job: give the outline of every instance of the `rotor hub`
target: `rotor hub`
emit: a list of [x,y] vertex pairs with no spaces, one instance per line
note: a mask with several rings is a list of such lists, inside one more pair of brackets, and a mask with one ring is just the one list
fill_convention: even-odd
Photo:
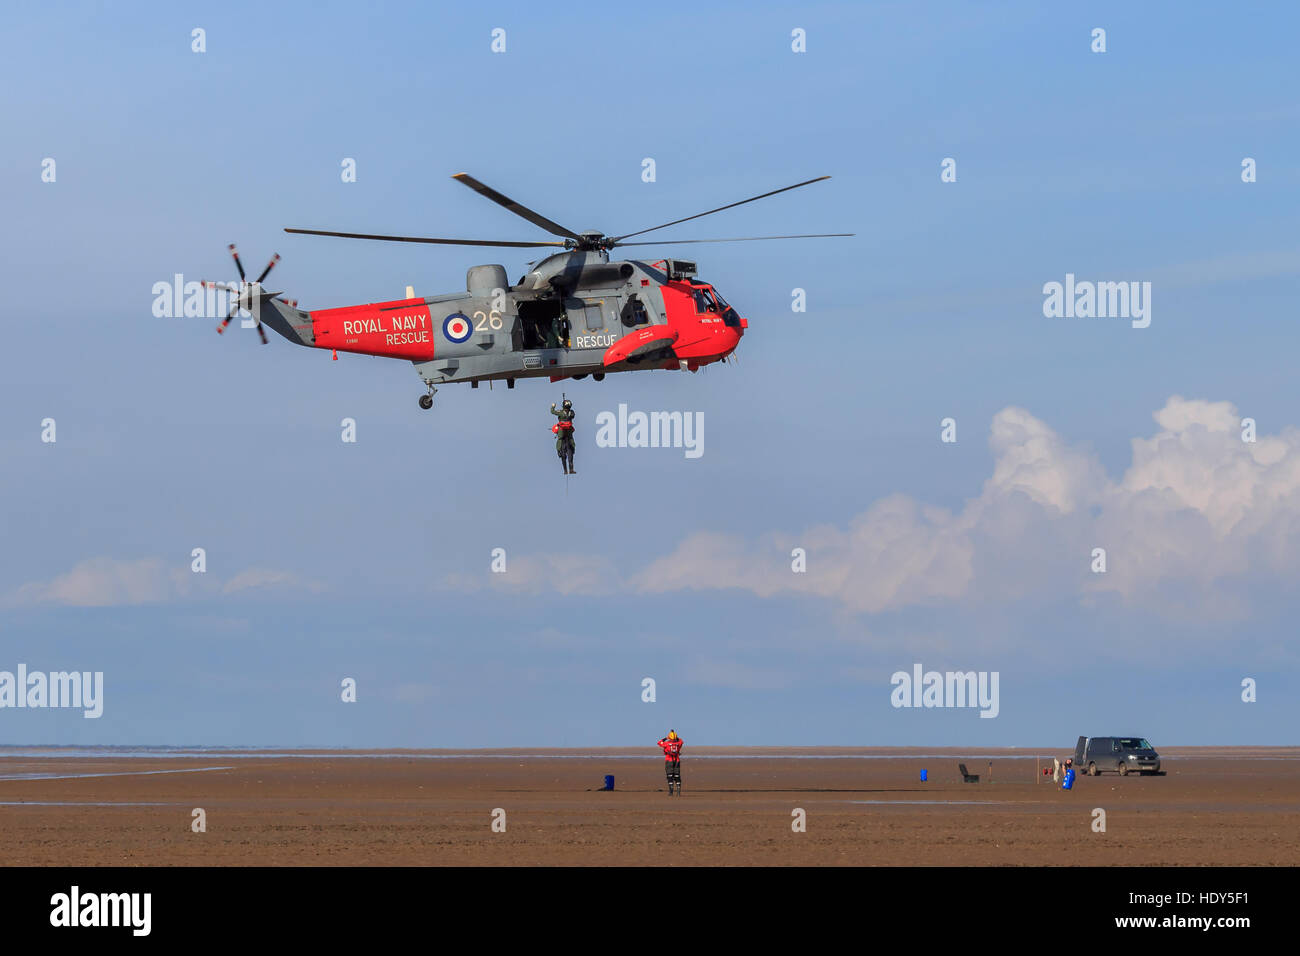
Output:
[[577,238],[566,239],[565,245],[568,249],[582,251],[606,251],[614,246],[614,241],[599,230],[586,230],[578,234]]

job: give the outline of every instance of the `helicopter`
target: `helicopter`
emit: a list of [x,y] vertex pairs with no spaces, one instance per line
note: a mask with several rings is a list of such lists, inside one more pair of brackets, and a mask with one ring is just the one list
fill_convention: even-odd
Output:
[[451,178],[558,238],[539,241],[504,241],[379,235],[287,227],[285,233],[377,241],[508,248],[558,248],[511,285],[502,264],[475,265],[467,271],[466,291],[420,298],[408,287],[406,299],[306,312],[277,292],[267,292],[262,284],[281,257],[275,254],[258,278],[249,282],[234,244],[228,246],[241,279],[238,287],[209,281],[202,284],[236,294],[218,333],[224,332],[236,313],[250,313],[263,345],[268,342],[263,325],[295,344],[331,351],[335,360],[339,351],[411,361],[428,390],[418,398],[421,408],[430,409],[438,385],[502,381],[511,389],[517,380],[531,378],[603,380],[606,374],[645,369],[696,370],[731,356],[749,325],[710,283],[699,280],[696,262],[677,258],[610,261],[610,251],[620,247],[853,236],[847,233],[627,242],[633,238],[831,178],[822,176],[648,228],[611,237],[597,230],[576,232],[499,193],[465,172]]

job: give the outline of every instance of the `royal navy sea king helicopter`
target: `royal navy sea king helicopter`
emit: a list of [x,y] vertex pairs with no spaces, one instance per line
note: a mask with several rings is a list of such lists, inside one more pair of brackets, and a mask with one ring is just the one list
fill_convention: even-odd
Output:
[[264,345],[266,325],[293,343],[323,349],[411,361],[428,389],[419,399],[421,408],[431,408],[437,385],[502,380],[512,389],[518,379],[546,376],[551,380],[592,378],[599,381],[608,373],[657,368],[696,371],[701,367],[725,359],[735,350],[748,325],[711,284],[698,279],[696,263],[681,259],[610,261],[610,251],[619,247],[852,236],[848,233],[630,242],[626,240],[831,178],[822,176],[638,231],[612,236],[593,230],[574,232],[461,172],[452,178],[559,239],[547,241],[504,241],[378,235],[286,227],[286,233],[380,241],[509,248],[560,248],[558,252],[530,265],[532,269],[512,285],[502,264],[480,265],[468,269],[466,292],[391,301],[308,312],[261,285],[280,258],[276,254],[256,280],[248,281],[234,244],[229,247],[241,279],[238,287],[213,282],[204,284],[234,294],[233,305],[217,331],[223,333],[236,313],[250,314]]

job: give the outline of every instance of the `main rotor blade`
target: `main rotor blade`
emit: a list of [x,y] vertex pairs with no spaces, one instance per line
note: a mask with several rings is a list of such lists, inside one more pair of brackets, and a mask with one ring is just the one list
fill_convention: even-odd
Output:
[[385,241],[474,246],[521,248],[552,247],[564,247],[566,243],[551,241],[494,241],[436,238],[379,235],[292,228],[284,228],[286,233]]
[[647,246],[667,244],[707,243],[724,242],[751,241],[810,238],[853,237],[856,234],[805,234],[800,235],[753,237],[722,238],[712,239],[680,240],[645,241],[628,243],[620,242],[615,244],[621,247],[628,246]]
[[553,234],[576,240],[581,238],[578,234],[522,205],[494,190],[467,174],[455,174],[453,178],[515,214]]
[[624,235],[615,237],[613,241],[617,243],[624,239],[695,219],[774,195],[831,178],[827,175],[775,190],[769,192],[694,215]]

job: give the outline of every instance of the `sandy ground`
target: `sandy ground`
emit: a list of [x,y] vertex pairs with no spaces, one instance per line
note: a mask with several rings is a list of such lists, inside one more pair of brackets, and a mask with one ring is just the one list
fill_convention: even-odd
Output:
[[[827,865],[1295,865],[1300,862],[1300,748],[1162,749],[1167,776],[1081,778],[1069,794],[1037,775],[1031,750],[995,752],[974,752],[892,749],[691,749],[683,763],[684,797],[667,797],[661,761],[653,751],[416,753],[261,755],[216,751],[182,757],[132,757],[10,750],[0,757],[0,836],[5,864],[48,865]],[[962,784],[957,762],[983,775],[979,784]],[[192,809],[206,811],[206,833],[191,832]],[[1105,809],[1106,833],[1093,832],[1093,808]],[[806,811],[806,832],[792,832],[793,809]],[[506,811],[506,832],[491,829],[495,808]],[[604,773],[616,775],[617,791],[599,792]]]

